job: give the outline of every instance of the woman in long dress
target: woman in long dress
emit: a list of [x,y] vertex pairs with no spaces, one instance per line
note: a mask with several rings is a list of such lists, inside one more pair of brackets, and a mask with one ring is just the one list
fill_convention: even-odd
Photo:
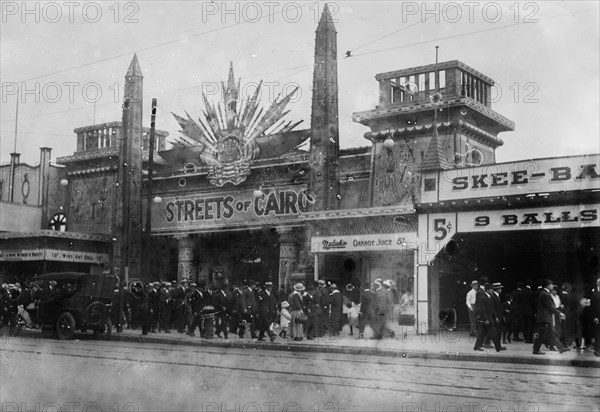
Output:
[[302,293],[304,292],[305,288],[303,284],[297,283],[294,287],[294,291],[292,294],[290,305],[291,313],[290,331],[290,335],[294,340],[299,341],[303,339],[304,335],[303,324],[295,322],[299,316],[304,314],[304,302],[302,297]]

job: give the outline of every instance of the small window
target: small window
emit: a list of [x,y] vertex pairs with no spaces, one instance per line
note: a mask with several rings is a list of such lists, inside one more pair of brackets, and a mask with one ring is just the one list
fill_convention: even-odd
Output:
[[435,72],[429,72],[428,74],[429,82],[429,86],[428,90],[435,90],[436,85],[435,84]]
[[445,70],[440,70],[439,73],[440,89],[441,89],[445,88],[446,84],[446,75]]
[[424,179],[424,190],[427,191],[435,191],[436,189],[436,179],[434,178],[428,178]]
[[48,229],[56,231],[64,232],[66,231],[66,227],[67,219],[65,214],[63,213],[56,213],[51,219],[48,225]]

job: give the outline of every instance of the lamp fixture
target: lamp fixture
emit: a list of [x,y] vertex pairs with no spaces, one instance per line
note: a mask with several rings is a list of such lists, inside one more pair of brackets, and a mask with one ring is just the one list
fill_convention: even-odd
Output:
[[256,198],[260,198],[265,196],[264,192],[262,190],[260,186],[259,188],[254,190],[253,192],[253,196]]
[[384,142],[384,147],[388,148],[386,149],[391,149],[394,145],[394,141],[392,138],[392,134],[389,128],[387,131],[387,137]]

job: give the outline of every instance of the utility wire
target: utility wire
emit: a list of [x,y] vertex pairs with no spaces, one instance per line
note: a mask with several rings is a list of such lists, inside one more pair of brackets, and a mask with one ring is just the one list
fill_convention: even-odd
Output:
[[[137,53],[168,45],[198,37],[224,30],[244,24],[249,23],[249,20],[245,20],[236,23],[220,27],[202,32],[152,45],[123,53],[102,59],[69,67],[55,71],[40,75],[18,81],[18,83],[34,80],[69,71],[85,67],[115,59],[131,55],[133,53]],[[285,9],[280,10],[282,11],[276,13],[263,15],[259,18],[251,21],[254,23],[267,17],[272,17],[278,14],[282,14]],[[307,7],[312,5],[312,3],[307,3],[303,5],[299,5],[299,8]]]
[[[464,37],[485,32],[507,28],[530,23],[522,22],[495,27],[454,35],[437,38],[393,47],[376,50],[354,55],[351,57],[358,57],[404,48],[455,38]],[[87,106],[83,106],[77,108],[47,113],[31,116],[21,117],[21,120],[25,119],[34,118],[90,108]],[[271,72],[263,73],[262,75],[270,74],[297,69],[303,69],[277,80],[295,75],[303,71],[307,68],[314,65],[304,65],[302,66],[296,66]],[[577,14],[600,9],[596,8],[591,8],[540,19],[537,21],[548,20],[568,16],[573,16]],[[162,95],[174,92],[188,90],[202,87],[202,85],[156,93],[150,93],[148,94]],[[382,37],[360,46],[361,47],[398,32],[398,30]],[[0,123],[14,122],[14,119],[0,121]],[[111,105],[115,103],[113,102],[96,105],[99,106]],[[249,78],[261,76],[261,74],[245,77]],[[84,64],[89,65],[94,63]]]
[[[468,36],[476,34],[518,26],[528,24],[532,24],[526,21],[484,29],[453,35],[407,44],[393,47],[376,50],[355,55],[351,57],[370,55],[387,51],[399,49],[435,42],[456,38]],[[598,8],[591,8],[572,12],[538,19],[538,22],[568,16],[573,16],[576,14],[591,11],[598,11]]]

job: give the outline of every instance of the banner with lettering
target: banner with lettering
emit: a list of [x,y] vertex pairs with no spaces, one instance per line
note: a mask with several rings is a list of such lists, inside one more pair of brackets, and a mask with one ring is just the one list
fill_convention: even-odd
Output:
[[292,219],[309,211],[314,200],[304,187],[278,190],[262,190],[263,194],[256,197],[253,191],[243,191],[220,194],[204,194],[196,196],[189,194],[178,196],[165,196],[160,203],[154,204],[152,212],[152,231],[167,231],[180,229],[232,227],[252,224],[253,222],[266,223]]
[[314,253],[334,253],[360,251],[399,251],[412,250],[417,247],[417,236],[416,232],[405,232],[407,233],[385,234],[375,234],[348,236],[338,236],[316,237],[311,237],[311,251]]
[[427,173],[423,177],[423,189],[421,202],[426,203],[462,199],[502,196],[509,196],[535,194],[592,189],[597,189],[600,184],[600,154],[587,155],[542,159],[533,159],[514,162],[492,164],[477,167],[453,169]]
[[4,250],[0,251],[0,261],[41,261],[45,260],[50,261],[58,261],[84,263],[97,264],[102,264],[108,262],[108,254],[104,253],[88,252],[57,249],[32,249],[28,250]]
[[458,213],[458,219],[456,233],[469,232],[505,231],[512,230],[534,230],[594,227],[600,227],[599,213],[600,204],[589,204],[585,205],[556,206],[524,209],[466,212]]

